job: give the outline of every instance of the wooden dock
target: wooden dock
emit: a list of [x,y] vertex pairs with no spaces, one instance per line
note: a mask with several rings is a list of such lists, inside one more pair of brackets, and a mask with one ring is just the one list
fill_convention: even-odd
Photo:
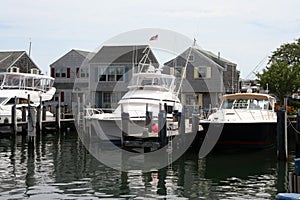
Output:
[[[28,133],[29,136],[34,136],[36,131],[56,131],[62,129],[75,128],[75,119],[69,115],[65,115],[65,113],[61,112],[62,110],[60,106],[56,106],[56,111],[52,118],[48,120],[46,114],[47,110],[45,106],[41,107],[42,106],[34,107],[31,106],[27,107],[22,107],[22,118],[17,119],[16,112],[16,105],[12,105],[12,110],[11,121],[7,120],[3,123],[0,123],[0,133],[18,133],[16,132]],[[30,129],[27,127],[33,127]]]

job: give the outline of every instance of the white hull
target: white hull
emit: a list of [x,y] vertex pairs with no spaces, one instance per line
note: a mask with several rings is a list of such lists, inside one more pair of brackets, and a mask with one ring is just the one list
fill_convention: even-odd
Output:
[[[121,140],[122,134],[122,124],[121,119],[109,120],[88,119],[86,119],[87,126],[88,125],[93,126],[93,130],[99,139],[103,140],[107,140],[112,141]],[[144,131],[148,131],[148,130],[145,126],[145,121],[143,120],[137,120],[133,121],[129,120],[128,126],[129,132],[131,136],[138,135],[142,134]]]

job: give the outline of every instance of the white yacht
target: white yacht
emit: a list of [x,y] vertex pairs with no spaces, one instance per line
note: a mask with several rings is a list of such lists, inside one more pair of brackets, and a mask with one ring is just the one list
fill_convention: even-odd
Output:
[[205,120],[200,120],[200,124],[202,125],[207,137],[212,137],[211,134],[219,134],[217,138],[217,146],[222,147],[251,147],[258,148],[272,145],[275,143],[276,133],[277,116],[274,110],[276,99],[268,94],[254,93],[238,93],[234,94],[229,94],[221,97],[222,102],[219,109]]
[[[55,93],[56,89],[52,87],[54,82],[54,78],[44,75],[31,74],[25,73],[4,72],[0,74],[0,124],[12,123],[11,122],[12,107],[16,100],[16,105],[17,109],[16,112],[17,120],[20,121],[22,117],[22,113],[21,108],[24,106],[28,107],[28,95],[30,95],[30,106],[38,106],[40,103],[40,96],[42,99],[42,101],[47,101],[51,99]],[[53,118],[53,114],[49,112],[46,112],[46,118]]]
[[[166,103],[167,118],[171,119],[173,110],[181,111],[182,105],[175,91],[176,86],[175,83],[175,76],[161,73],[160,71],[151,66],[150,66],[146,72],[134,73],[128,88],[129,90],[118,103],[118,107],[111,113],[105,113],[101,111],[96,114],[89,115],[85,117],[86,119],[93,120],[98,122],[95,127],[98,137],[104,140],[121,140],[121,113],[124,112],[128,113],[130,118],[129,130],[131,135],[143,133],[145,130],[146,108],[150,112],[152,112],[153,122],[157,122],[159,111],[165,109],[164,106]],[[152,132],[152,130],[148,130],[146,131]]]

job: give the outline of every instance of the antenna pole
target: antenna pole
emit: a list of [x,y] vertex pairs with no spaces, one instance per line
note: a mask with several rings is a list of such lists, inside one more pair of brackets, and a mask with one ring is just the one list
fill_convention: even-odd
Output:
[[29,38],[29,58],[31,55],[31,44],[32,46],[31,38]]
[[186,69],[189,62],[191,52],[193,47],[195,46],[196,41],[194,38],[194,42],[192,47],[190,47],[186,62],[184,68],[184,69],[180,83],[176,96],[178,96],[181,88],[182,87],[183,79],[186,75]]

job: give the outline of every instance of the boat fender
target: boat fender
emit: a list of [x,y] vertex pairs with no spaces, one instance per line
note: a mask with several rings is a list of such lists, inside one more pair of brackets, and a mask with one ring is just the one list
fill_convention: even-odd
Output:
[[158,133],[158,124],[157,123],[153,123],[151,127],[151,130],[156,133]]

